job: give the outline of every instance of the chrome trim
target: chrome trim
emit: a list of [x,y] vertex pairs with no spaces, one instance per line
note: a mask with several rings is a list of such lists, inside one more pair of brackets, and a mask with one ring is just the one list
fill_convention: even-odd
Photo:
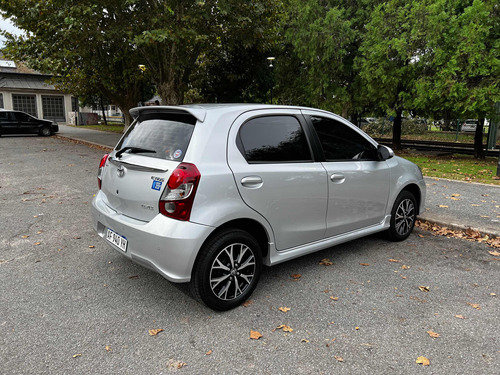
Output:
[[149,167],[144,166],[127,162],[116,159],[112,157],[109,157],[108,160],[111,164],[113,164],[118,167],[125,166],[129,169],[144,171],[149,172],[160,172],[164,173],[168,171],[168,169],[164,169]]

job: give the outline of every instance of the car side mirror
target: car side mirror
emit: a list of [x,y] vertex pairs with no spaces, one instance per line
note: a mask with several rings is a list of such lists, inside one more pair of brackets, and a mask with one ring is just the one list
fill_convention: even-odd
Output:
[[392,149],[386,146],[382,145],[378,145],[377,150],[379,158],[380,161],[384,161],[389,159],[393,157],[394,155],[394,153]]

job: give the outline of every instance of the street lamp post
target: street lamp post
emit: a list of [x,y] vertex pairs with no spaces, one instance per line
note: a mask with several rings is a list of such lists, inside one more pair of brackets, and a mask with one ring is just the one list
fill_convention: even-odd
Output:
[[273,62],[275,59],[275,57],[267,57],[267,59],[269,63],[269,68],[271,72],[271,97],[270,104],[273,104],[273,84],[274,86],[273,77],[273,71],[274,65],[273,67]]
[[146,69],[146,66],[141,64],[137,66],[139,67],[141,74],[141,106],[144,106],[144,73]]

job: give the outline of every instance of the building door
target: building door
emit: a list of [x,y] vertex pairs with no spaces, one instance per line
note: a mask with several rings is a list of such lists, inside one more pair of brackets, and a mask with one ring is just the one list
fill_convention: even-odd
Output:
[[35,117],[38,117],[37,113],[36,100],[36,95],[28,95],[12,94],[13,106],[14,111],[20,111],[25,112]]
[[60,122],[65,122],[66,120],[64,106],[64,96],[42,96],[42,100],[43,116],[44,119],[52,120]]

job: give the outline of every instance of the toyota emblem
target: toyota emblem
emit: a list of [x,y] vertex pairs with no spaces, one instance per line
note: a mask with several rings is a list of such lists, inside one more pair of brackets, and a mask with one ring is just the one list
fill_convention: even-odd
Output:
[[125,169],[122,165],[117,169],[117,173],[118,177],[123,177],[125,173]]

